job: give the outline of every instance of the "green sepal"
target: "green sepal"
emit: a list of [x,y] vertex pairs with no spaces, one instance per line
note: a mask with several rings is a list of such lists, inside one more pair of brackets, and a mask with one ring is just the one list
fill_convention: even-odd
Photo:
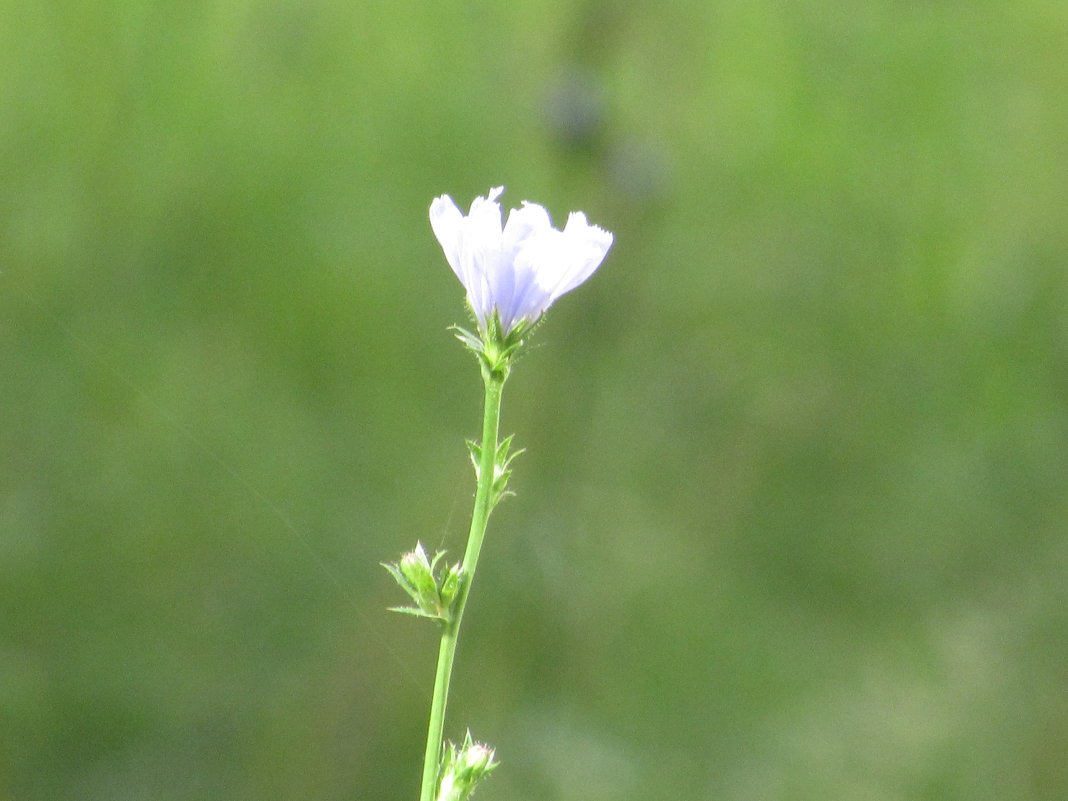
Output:
[[416,603],[420,603],[420,594],[418,589],[412,584],[401,570],[398,564],[394,563],[381,563],[381,565],[389,571],[399,585]]
[[458,325],[452,325],[448,330],[452,331],[458,340],[469,350],[473,352],[476,356],[482,351],[482,340],[478,335]]
[[506,488],[511,475],[511,461],[526,450],[520,449],[510,454],[510,450],[514,435],[508,435],[498,445],[495,464],[494,479],[492,489],[494,506],[504,498],[515,494]]
[[444,624],[448,622],[449,618],[443,616],[438,614],[433,614],[414,607],[388,607],[386,611],[391,611],[434,620]]
[[478,481],[481,467],[481,456],[482,450],[480,445],[472,440],[465,440],[475,472],[476,482]]
[[506,378],[512,364],[525,343],[527,337],[537,326],[540,321],[533,323],[523,320],[516,324],[506,334],[502,329],[499,313],[495,309],[493,315],[487,320],[485,325],[478,324],[476,333],[454,324],[449,329],[479,360],[485,375],[496,375]]

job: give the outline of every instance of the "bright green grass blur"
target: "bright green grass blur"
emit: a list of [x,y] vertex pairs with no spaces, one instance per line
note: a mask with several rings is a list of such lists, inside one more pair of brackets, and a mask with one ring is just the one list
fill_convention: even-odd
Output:
[[505,207],[527,198],[546,204],[560,223],[575,208],[616,233],[615,248],[591,282],[557,304],[506,388],[503,427],[526,451],[491,525],[460,648],[447,734],[489,740],[503,764],[477,796],[484,801],[1033,801],[1068,798],[1068,8],[1062,0],[517,2],[43,0],[0,8],[0,801],[411,801],[416,795],[436,643],[433,626],[384,611],[404,599],[381,566],[417,541],[461,554],[474,484],[462,438],[478,435],[480,388],[477,365],[445,329],[465,320],[461,291],[430,232],[427,205],[445,191],[462,204],[503,182]]

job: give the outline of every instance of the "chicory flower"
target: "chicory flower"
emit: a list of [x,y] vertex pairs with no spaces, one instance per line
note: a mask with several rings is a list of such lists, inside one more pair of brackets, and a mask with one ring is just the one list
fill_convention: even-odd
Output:
[[571,212],[562,231],[553,227],[548,213],[543,206],[528,202],[509,212],[507,221],[502,227],[502,212],[497,200],[504,187],[495,187],[484,197],[476,197],[466,217],[447,194],[436,198],[430,206],[430,223],[450,266],[466,289],[468,302],[482,330],[488,330],[495,314],[499,322],[501,335],[506,337],[515,329],[535,323],[555,300],[585,282],[602,262],[613,241],[612,233],[589,223],[583,212]]

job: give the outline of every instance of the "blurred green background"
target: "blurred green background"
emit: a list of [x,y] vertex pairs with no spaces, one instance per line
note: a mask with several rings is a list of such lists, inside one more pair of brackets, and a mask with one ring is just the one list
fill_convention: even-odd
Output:
[[485,801],[936,799],[1059,800],[1068,797],[1068,12],[1063,0],[588,2],[190,1],[0,3],[0,798],[4,801],[414,800],[437,640],[431,626],[384,611],[402,599],[380,564],[422,541],[462,552],[473,486],[462,438],[477,435],[481,400],[477,366],[445,329],[464,320],[461,291],[428,227],[429,201],[447,191],[463,206],[503,182],[505,208],[527,198],[546,204],[560,223],[575,208],[616,233],[614,250],[592,281],[556,305],[506,390],[503,427],[525,448],[512,483],[518,494],[495,513],[461,644],[447,733],[491,741],[504,765],[478,794]]

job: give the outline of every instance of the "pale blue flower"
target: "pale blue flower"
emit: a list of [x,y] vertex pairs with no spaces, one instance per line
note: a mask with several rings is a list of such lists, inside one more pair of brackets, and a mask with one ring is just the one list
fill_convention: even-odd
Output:
[[524,201],[521,208],[511,210],[502,228],[502,210],[496,201],[504,187],[495,187],[484,197],[476,197],[466,217],[447,194],[436,198],[430,206],[431,225],[449,264],[467,291],[468,302],[484,331],[495,310],[500,319],[501,333],[505,336],[520,324],[534,324],[556,299],[585,282],[602,262],[613,241],[612,233],[589,223],[583,212],[571,212],[562,231],[553,228],[548,212],[540,205]]

